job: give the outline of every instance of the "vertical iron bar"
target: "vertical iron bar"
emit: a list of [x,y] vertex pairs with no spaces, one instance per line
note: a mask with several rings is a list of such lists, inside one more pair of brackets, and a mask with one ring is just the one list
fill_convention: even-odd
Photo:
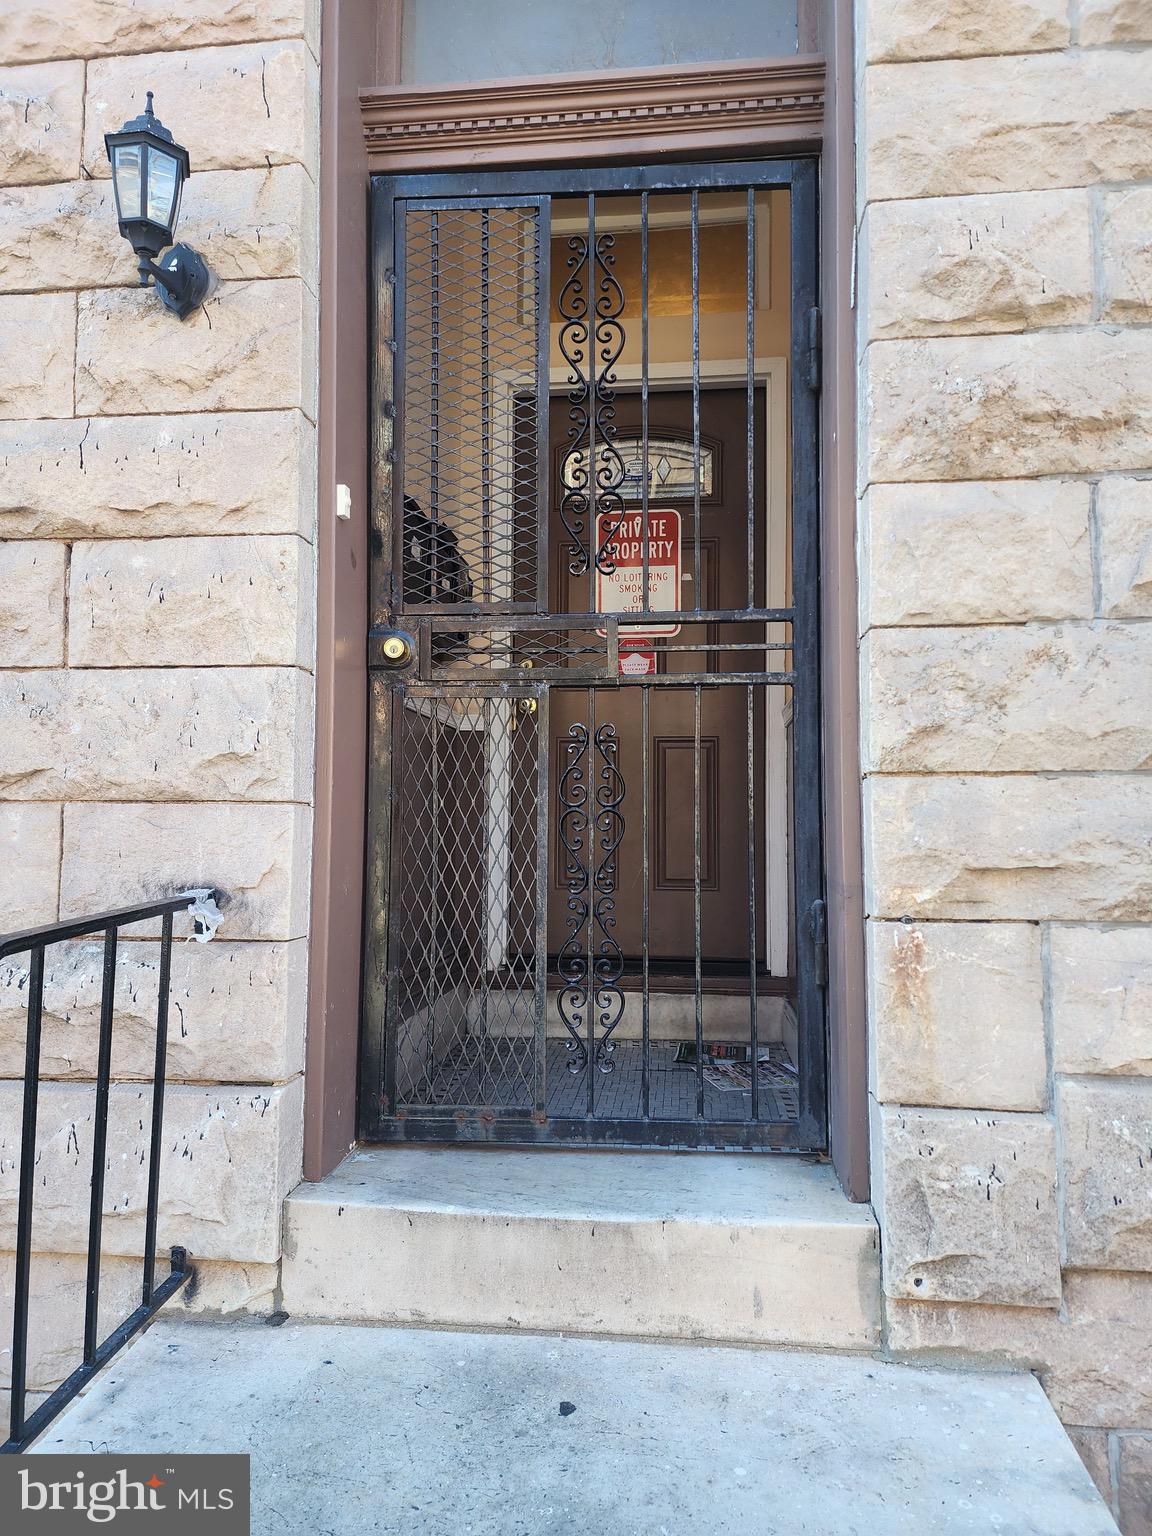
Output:
[[536,599],[538,612],[547,612],[549,607],[549,519],[550,485],[549,445],[550,429],[551,296],[551,198],[544,198],[537,212],[535,227],[535,269],[537,401],[536,412],[537,489],[536,494],[537,544]]
[[158,1197],[161,1157],[161,1145],[165,1084],[173,915],[168,911],[162,920],[153,1083],[153,1095],[150,1136],[148,1185],[146,1211],[142,1304],[148,1306],[152,1301],[158,1214]]
[[[641,242],[641,370],[642,504],[642,609],[646,612],[650,610],[649,488],[649,242],[648,207],[649,193],[641,192],[640,224]],[[643,1071],[647,1072],[646,1060]]]
[[747,239],[746,262],[747,266],[746,331],[746,468],[747,490],[747,604],[750,609],[755,606],[755,557],[756,541],[755,518],[755,429],[754,406],[755,374],[755,191],[750,187],[747,191]]
[[[489,349],[490,316],[489,275],[490,251],[490,210],[485,206],[481,211],[481,589],[483,602],[497,601],[493,580],[490,437],[490,372]],[[515,594],[509,590],[505,597],[514,598]]]
[[701,587],[700,487],[701,431],[699,259],[699,191],[694,188],[691,194],[691,282],[692,314],[692,405],[693,469],[694,585],[695,606],[698,611],[705,605]]
[[[596,720],[596,691],[590,686],[587,691],[588,724],[587,767],[587,814],[586,853],[588,874],[587,969],[587,1018],[586,1023],[587,1045],[586,1080],[587,1114],[592,1118],[595,1107],[595,1055],[596,973],[594,968],[597,894],[596,885],[596,767],[595,744]],[[596,546],[593,534],[593,551]]]
[[595,244],[595,193],[588,193],[588,238],[587,271],[588,275],[586,364],[588,371],[588,457],[589,479],[588,531],[589,546],[588,579],[589,583],[587,612],[596,611],[595,592],[599,541],[597,531],[597,476],[596,417],[599,394],[597,386],[597,278],[598,266]]
[[[429,387],[430,401],[429,446],[430,502],[428,514],[433,520],[439,520],[439,425],[440,361],[440,267],[439,212],[433,209],[430,216],[430,234],[431,361]],[[438,572],[434,563],[432,589],[434,593],[439,591]],[[433,554],[434,562],[439,543],[437,539]]]
[[101,1260],[100,1253],[105,1172],[117,952],[117,928],[113,924],[105,932],[99,1041],[93,1128],[93,1141],[84,1338],[84,1362],[91,1365],[96,1354]]
[[401,997],[404,989],[400,970],[406,959],[403,943],[403,890],[401,839],[404,813],[411,809],[404,804],[406,740],[405,693],[399,684],[387,688],[390,781],[383,807],[383,818],[389,827],[388,866],[386,886],[387,898],[384,932],[386,967],[384,973],[383,1064],[381,1087],[383,1103],[375,1105],[377,1117],[394,1116],[398,1108],[398,1041]]
[[545,688],[537,691],[536,734],[537,767],[536,877],[534,1067],[534,1106],[538,1113],[546,1112],[547,1098],[548,918],[549,890],[550,828],[549,811],[553,802],[550,785],[550,735],[549,704],[551,689]]
[[372,185],[372,255],[373,271],[371,441],[369,493],[371,530],[382,539],[382,557],[371,562],[372,622],[382,624],[401,598],[403,574],[403,478],[402,467],[403,408],[402,369],[398,366],[402,344],[406,284],[404,238],[407,217],[401,204],[398,210],[389,191],[374,177]]
[[704,1119],[704,1092],[703,1061],[704,1047],[702,1003],[701,860],[700,774],[701,724],[701,684],[694,684],[693,819],[694,872],[693,877],[694,905],[694,945],[695,1019],[697,1087],[697,1118]]
[[492,910],[491,902],[493,869],[490,836],[493,825],[494,808],[489,801],[487,791],[492,782],[493,699],[486,696],[482,701],[482,744],[480,814],[482,820],[484,844],[482,857],[478,861],[482,884],[480,901],[479,990],[479,1051],[478,1096],[482,1105],[490,1103],[490,1081],[488,1048],[489,1004],[487,983],[488,969],[488,946],[491,934]]
[[[440,916],[441,848],[440,781],[440,699],[431,700],[429,769],[430,773],[429,797],[431,818],[430,833],[431,860],[429,902],[429,942],[427,952],[429,968],[428,987],[422,989],[432,1011],[432,1036],[435,1041],[435,1021],[440,983],[439,920]],[[429,1076],[433,1081],[436,1069],[433,1050]],[[396,697],[400,712],[405,709],[403,693]],[[407,807],[408,812],[414,814],[412,807]],[[396,1022],[398,1034],[398,1016]]]
[[794,809],[793,888],[797,954],[798,1080],[800,1135],[808,1145],[823,1145],[827,1139],[824,1004],[809,925],[813,903],[823,895],[822,857],[819,638],[819,455],[817,397],[811,385],[810,361],[804,343],[812,309],[818,304],[817,186],[815,161],[794,161],[790,203],[792,295],[791,332],[791,403],[793,647],[793,775],[797,790]]
[[754,685],[747,685],[746,692],[747,797],[748,849],[747,859],[750,1029],[752,1073],[751,1085],[752,1099],[751,1108],[753,1121],[759,1119],[758,1005],[757,992],[757,970],[756,864],[758,856],[758,824],[756,816],[756,794],[754,716]]
[[[642,1078],[643,1115],[646,1120],[651,1114],[650,1093],[650,1017],[649,972],[650,913],[649,908],[649,799],[650,765],[649,760],[650,690],[642,687],[641,692],[642,806]],[[645,448],[645,476],[647,473],[647,453]]]
[[44,970],[44,944],[39,944],[31,950],[27,1010],[16,1250],[15,1258],[10,1413],[10,1432],[13,1439],[22,1439],[25,1413],[31,1249]]

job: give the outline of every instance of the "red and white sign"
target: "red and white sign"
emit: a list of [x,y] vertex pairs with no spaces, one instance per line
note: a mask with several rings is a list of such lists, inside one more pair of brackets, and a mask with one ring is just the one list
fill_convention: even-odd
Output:
[[[595,588],[596,611],[606,613],[638,612],[644,610],[644,513],[638,509],[619,514],[599,512],[596,519],[596,549],[606,548],[607,560],[616,568],[608,574],[597,569]],[[648,575],[648,611],[677,611],[680,607],[681,579],[681,517],[676,509],[650,508],[647,515]],[[625,651],[625,637],[672,635],[679,633],[679,624],[660,624],[650,620],[620,627],[621,652]]]
[[646,637],[639,635],[630,636],[622,634],[619,639],[618,671],[621,676],[652,676],[657,672],[657,652],[647,646]]

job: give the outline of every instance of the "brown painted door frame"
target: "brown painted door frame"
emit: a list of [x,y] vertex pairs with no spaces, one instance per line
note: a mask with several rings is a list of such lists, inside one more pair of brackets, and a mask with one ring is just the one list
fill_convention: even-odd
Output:
[[[305,1178],[320,1178],[343,1157],[353,1139],[364,835],[368,487],[367,330],[367,184],[370,156],[364,133],[359,93],[397,80],[402,0],[328,0],[323,9],[321,85],[321,302],[316,789],[305,1101]],[[822,265],[824,385],[822,419],[824,504],[823,535],[826,820],[830,967],[830,1132],[832,1157],[842,1184],[854,1200],[868,1196],[868,1163],[856,625],[854,320],[851,281],[854,220],[853,9],[824,0],[802,6],[802,45],[812,50],[808,66],[829,65],[827,87],[813,121],[793,122],[773,151],[822,152]],[[731,116],[718,113],[698,129],[691,151],[668,141],[663,153],[709,156],[748,150],[748,135],[732,140]],[[637,158],[640,130],[619,113],[619,137],[601,142],[604,158]],[[352,488],[353,517],[347,524],[335,522],[336,482]],[[576,128],[554,157],[590,158],[582,134]],[[775,68],[795,73],[796,58],[742,66],[770,79]],[[446,136],[439,163],[445,170],[469,159]],[[426,91],[428,120],[441,116],[435,90]],[[506,163],[517,163],[514,125],[510,123]],[[500,118],[499,83],[489,95],[493,118]],[[396,169],[375,154],[375,169]]]

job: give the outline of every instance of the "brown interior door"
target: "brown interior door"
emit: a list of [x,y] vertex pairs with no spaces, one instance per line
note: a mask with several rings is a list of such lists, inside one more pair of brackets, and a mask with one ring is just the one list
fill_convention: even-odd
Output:
[[[680,687],[552,688],[550,707],[551,804],[557,804],[561,744],[573,722],[615,725],[625,786],[623,835],[618,860],[615,938],[626,960],[637,960],[643,945],[644,845],[646,829],[649,958],[693,971],[696,948],[696,886],[699,879],[700,949],[702,964],[717,968],[748,960],[748,873],[750,853],[762,860],[764,771],[762,689],[706,684]],[[711,456],[711,483],[700,499],[698,541],[692,493],[669,496],[652,489],[649,507],[675,507],[681,515],[681,608],[706,611],[741,608],[748,604],[746,398],[744,389],[718,388],[700,392],[700,437]],[[592,611],[588,576],[569,574],[569,537],[559,517],[562,467],[567,450],[568,404],[563,397],[552,402],[550,432],[553,454],[549,547],[551,602],[556,613]],[[667,647],[742,638],[739,631],[723,625],[685,625],[677,636],[651,642],[661,673],[741,671],[741,653],[672,650]],[[649,438],[692,443],[692,393],[670,390],[649,395]],[[565,934],[566,892],[561,883],[562,849],[556,835],[550,853],[549,952],[556,954]],[[616,398],[617,440],[640,434],[641,398],[623,393]],[[755,570],[762,571],[764,489],[761,453],[754,486],[757,523]],[[749,752],[756,810],[749,827]]]

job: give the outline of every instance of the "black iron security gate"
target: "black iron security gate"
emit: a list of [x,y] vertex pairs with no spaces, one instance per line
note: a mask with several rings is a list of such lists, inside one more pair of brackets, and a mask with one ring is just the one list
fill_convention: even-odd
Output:
[[799,161],[376,179],[373,187],[376,312],[369,855],[360,1131],[363,1138],[819,1149],[826,1143],[818,663],[815,163]]

